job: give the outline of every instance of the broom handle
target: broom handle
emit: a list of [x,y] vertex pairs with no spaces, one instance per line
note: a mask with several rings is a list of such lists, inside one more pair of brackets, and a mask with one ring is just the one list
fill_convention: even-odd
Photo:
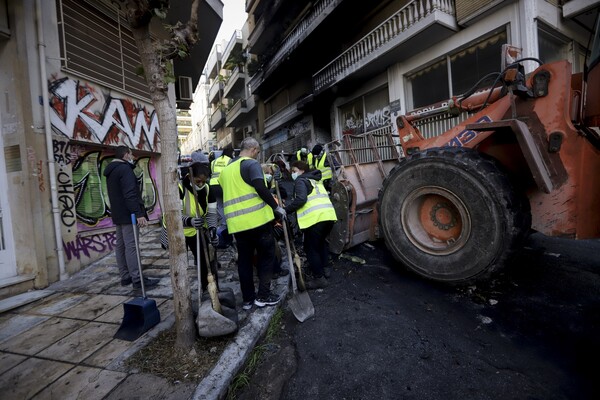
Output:
[[136,247],[136,253],[137,259],[141,286],[143,299],[147,299],[146,295],[144,282],[140,255],[138,235],[137,228],[137,219],[134,213],[132,213],[131,216],[132,225],[134,236],[135,243]]
[[[284,234],[284,237],[286,245],[286,249],[288,260],[289,266],[292,285],[292,291],[294,294],[298,291],[295,275],[294,266],[291,253],[289,236],[287,230],[287,224],[285,218],[282,218],[282,222]],[[281,206],[282,202],[278,182],[274,180],[276,190],[277,198]]]
[[[207,280],[214,282],[214,277],[211,270],[209,257],[208,252],[207,244],[203,235],[201,228],[197,228],[197,236],[199,236],[201,241],[203,250],[202,252],[205,259],[207,271]],[[198,200],[197,192],[195,186],[193,173],[191,165],[189,169],[191,183],[194,199],[196,210],[196,217],[200,217],[200,210]],[[213,304],[216,308],[220,308],[220,303],[218,297],[213,295],[209,289],[209,291]],[[199,295],[201,290],[200,279],[200,273],[199,276]],[[197,255],[199,260],[200,254]]]

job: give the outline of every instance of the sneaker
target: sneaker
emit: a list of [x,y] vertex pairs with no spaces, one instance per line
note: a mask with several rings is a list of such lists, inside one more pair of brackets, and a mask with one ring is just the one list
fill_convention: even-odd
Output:
[[273,306],[278,304],[280,300],[280,296],[270,293],[267,297],[255,299],[254,303],[257,307],[261,308],[267,306]]
[[127,286],[131,284],[132,282],[132,280],[130,276],[129,278],[123,279],[122,278],[120,282],[121,286]]
[[[147,289],[151,287],[157,286],[159,282],[159,279],[149,278],[144,278],[144,285],[145,289]],[[141,289],[141,282],[139,281],[137,282],[133,282],[133,288],[136,289]]]
[[248,310],[252,309],[252,307],[254,303],[254,301],[250,301],[248,302],[243,302],[242,309],[244,310]]
[[321,276],[322,277],[315,278],[305,283],[306,289],[311,290],[317,289],[321,289],[327,287],[329,283],[325,277]]

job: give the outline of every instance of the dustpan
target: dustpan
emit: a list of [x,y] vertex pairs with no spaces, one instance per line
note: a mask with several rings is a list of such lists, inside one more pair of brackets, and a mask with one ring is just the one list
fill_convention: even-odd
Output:
[[137,226],[137,221],[135,214],[131,214],[136,250],[142,293],[142,297],[135,298],[127,302],[123,303],[124,316],[121,326],[115,334],[113,338],[129,341],[134,341],[142,335],[160,322],[160,314],[155,300],[147,298],[145,290],[144,282],[141,263],[138,237]]

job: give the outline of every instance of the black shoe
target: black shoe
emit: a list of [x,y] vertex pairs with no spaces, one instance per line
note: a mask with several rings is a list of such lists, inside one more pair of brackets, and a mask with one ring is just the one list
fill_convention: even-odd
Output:
[[290,274],[288,269],[281,269],[278,271],[274,271],[272,277],[272,279],[277,279],[281,277],[284,277]]
[[329,283],[325,277],[321,276],[322,277],[315,278],[305,283],[306,289],[311,290],[317,289],[321,289],[326,287],[330,284]]
[[255,305],[260,308],[267,306],[273,306],[278,304],[280,300],[280,296],[271,293],[266,297],[260,297],[255,299],[254,302]]
[[123,279],[122,278],[120,282],[121,286],[127,286],[131,284],[132,282],[132,280],[130,276],[129,278]]
[[[145,289],[152,287],[157,286],[160,280],[158,279],[148,278],[144,278],[144,285]],[[137,281],[139,282],[133,282],[133,288],[136,289],[141,289],[141,282]]]

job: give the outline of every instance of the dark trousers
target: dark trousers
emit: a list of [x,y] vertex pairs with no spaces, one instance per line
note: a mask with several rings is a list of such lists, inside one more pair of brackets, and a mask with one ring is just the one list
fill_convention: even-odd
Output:
[[327,243],[326,239],[333,227],[334,221],[322,221],[306,229],[302,230],[304,237],[303,247],[310,267],[313,274],[316,278],[323,276],[325,267],[327,266],[329,259],[328,243]]
[[[238,251],[238,272],[240,281],[240,285],[244,302],[248,302],[253,301],[256,297],[263,298],[267,297],[270,293],[270,285],[273,272],[273,268],[275,257],[275,242],[273,234],[273,224],[270,222],[256,228],[245,231],[234,233]],[[253,261],[256,254],[257,260],[256,266],[259,283],[258,292],[256,295],[253,277]]]
[[[200,259],[201,281],[201,286],[203,291],[207,290],[208,281],[207,277],[208,275],[208,271],[206,263],[205,258],[204,252],[202,248],[202,241],[200,241]],[[194,259],[194,265],[197,266],[197,260],[198,260],[196,235],[190,237],[186,236],[185,241],[188,249],[193,253]],[[216,282],[217,278],[216,271],[212,270],[215,280]]]

